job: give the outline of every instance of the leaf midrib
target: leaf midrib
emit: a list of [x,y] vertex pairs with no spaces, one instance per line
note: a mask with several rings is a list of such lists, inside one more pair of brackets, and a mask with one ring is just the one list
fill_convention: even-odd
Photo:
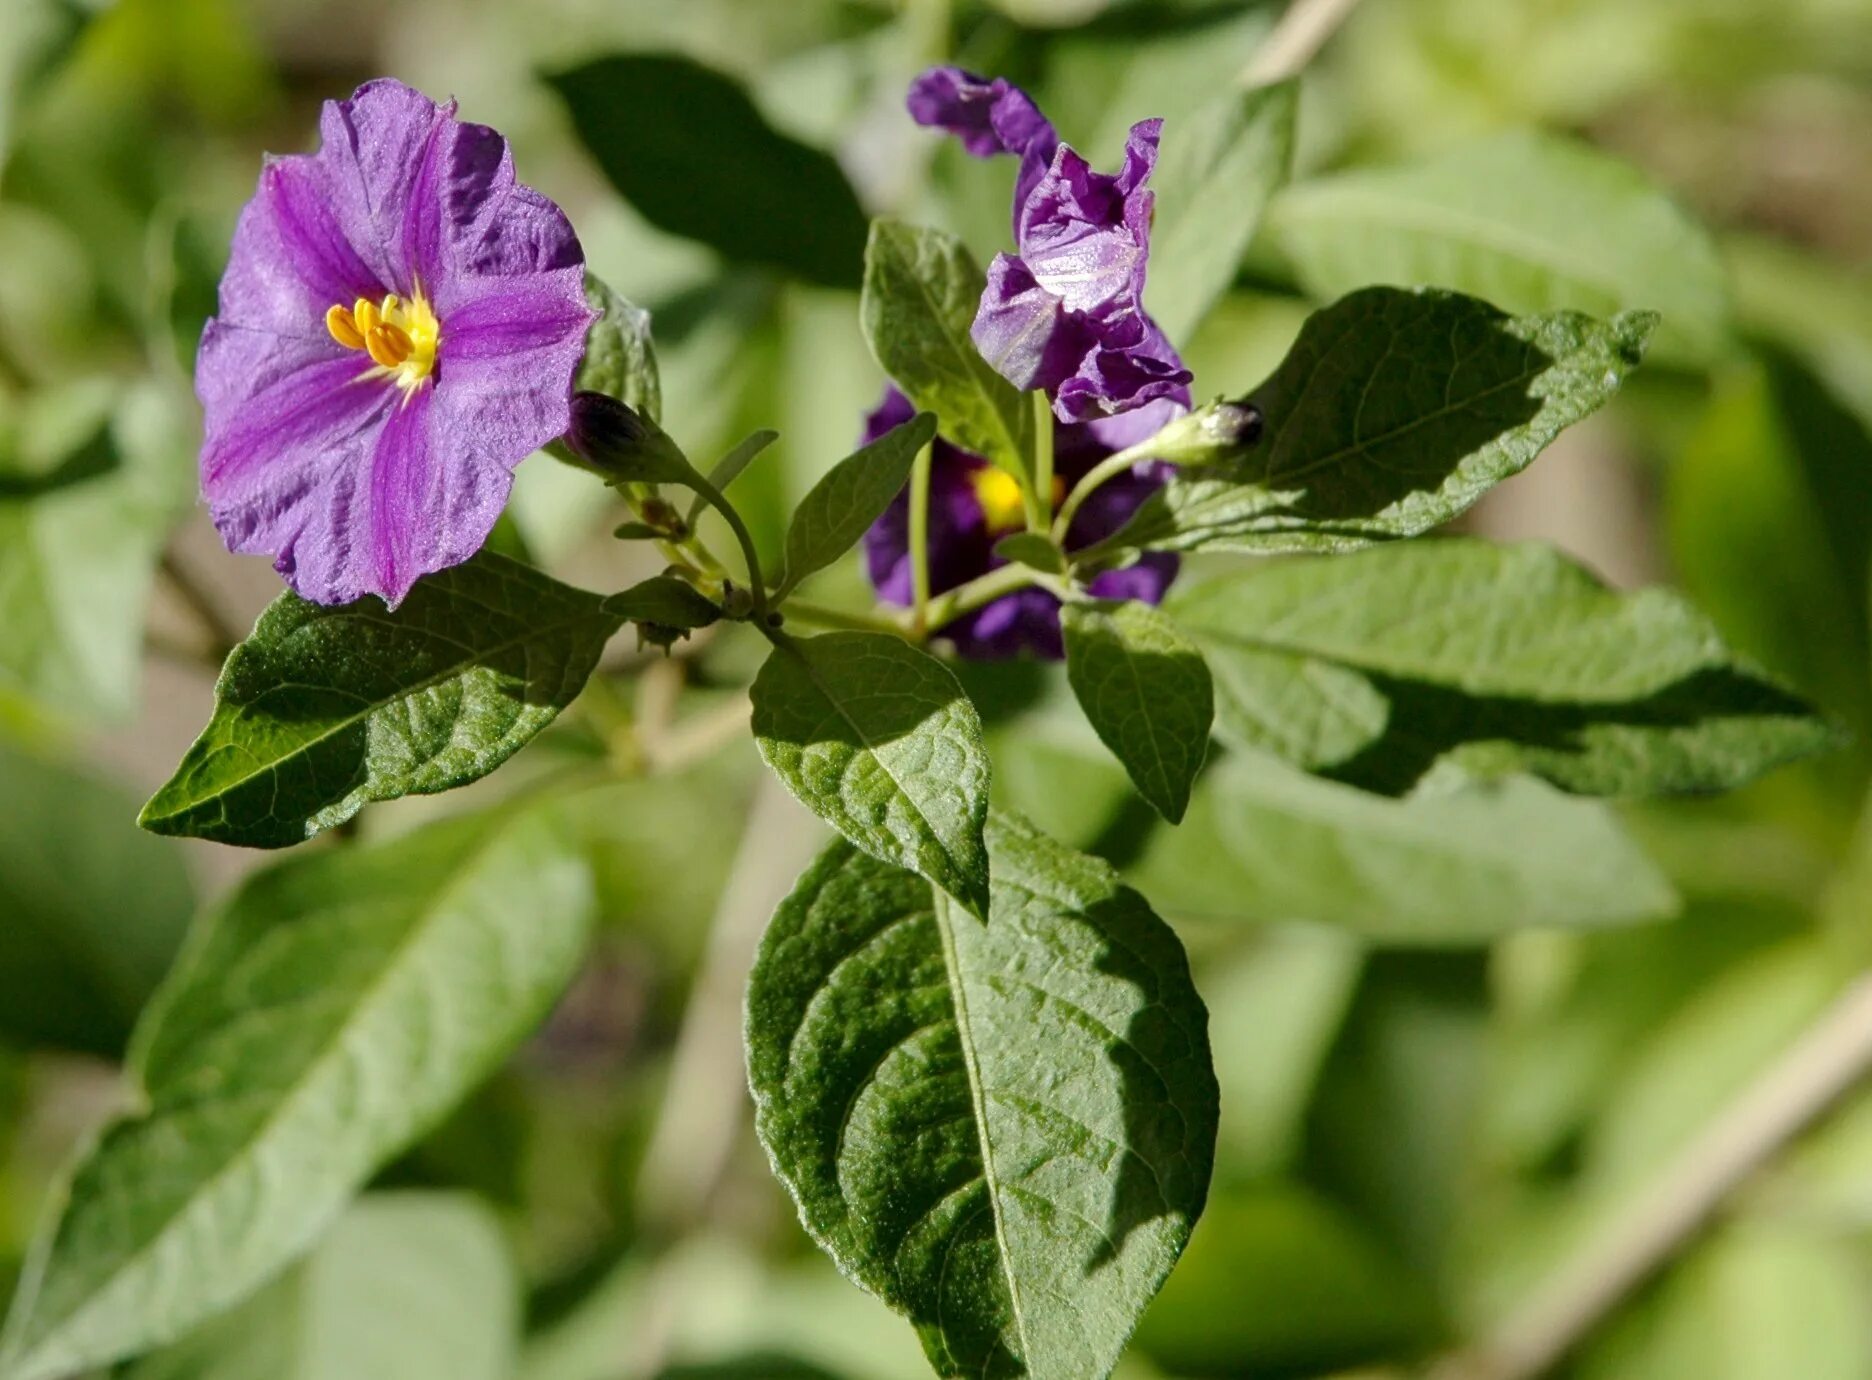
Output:
[[1022,1363],[1031,1369],[1033,1352],[1023,1310],[1017,1273],[1014,1269],[1001,1200],[1003,1188],[996,1165],[989,1126],[986,1096],[968,1010],[964,979],[952,929],[954,901],[932,887],[932,901],[956,1018],[957,1039],[962,1052],[982,1161],[982,1177],[987,1190],[996,1239],[997,1256],[1008,1291],[1015,1332],[1020,1346]]
[[[473,654],[430,676],[399,689],[393,697],[366,702],[360,710],[333,722],[315,736],[297,741],[287,750],[234,779],[219,783],[208,793],[192,797],[162,815],[145,813],[144,820],[153,823],[177,819],[280,769],[283,764],[303,755],[329,739],[395,703],[406,700],[462,674],[467,669],[594,618],[611,619],[601,601],[591,613],[571,615],[560,621],[530,627],[512,638],[488,648],[473,650]],[[467,647],[456,640],[431,631],[422,634]],[[242,717],[252,706],[253,700],[234,707]],[[224,751],[230,744],[217,742],[213,751]],[[622,625],[622,618],[617,618],[611,631]],[[336,619],[320,619],[314,627]]]

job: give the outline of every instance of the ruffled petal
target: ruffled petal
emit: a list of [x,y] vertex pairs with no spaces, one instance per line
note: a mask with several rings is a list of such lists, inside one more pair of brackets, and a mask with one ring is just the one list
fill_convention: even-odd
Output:
[[1024,91],[1001,78],[989,80],[955,67],[935,67],[913,80],[906,103],[911,116],[920,125],[939,128],[958,137],[967,151],[978,158],[1010,153],[1019,157],[1013,219],[1018,233],[1022,209],[1054,157],[1060,142],[1055,128]]
[[970,335],[982,357],[1020,390],[1054,389],[1074,372],[1092,342],[1084,326],[1070,317],[1062,299],[1038,283],[1023,260],[1000,253],[990,265],[987,282]]

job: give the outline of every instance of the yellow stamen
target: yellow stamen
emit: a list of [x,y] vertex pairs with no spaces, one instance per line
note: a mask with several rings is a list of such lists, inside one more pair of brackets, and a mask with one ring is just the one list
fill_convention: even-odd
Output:
[[351,312],[340,305],[333,305],[326,314],[325,321],[328,332],[338,343],[348,349],[359,350],[365,347],[365,338],[358,330]]
[[990,533],[999,534],[1019,529],[1024,523],[1024,507],[1021,488],[1017,480],[1007,472],[992,466],[985,466],[972,473],[970,479]]
[[409,397],[434,372],[441,344],[440,324],[418,285],[408,298],[395,293],[386,294],[378,304],[359,297],[349,310],[337,304],[327,310],[325,324],[332,338],[347,349],[365,351],[376,367],[365,372],[365,378],[390,376]]

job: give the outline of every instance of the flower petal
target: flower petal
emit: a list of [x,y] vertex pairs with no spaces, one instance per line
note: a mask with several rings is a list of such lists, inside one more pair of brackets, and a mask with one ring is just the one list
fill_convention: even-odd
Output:
[[1085,326],[1070,316],[1062,299],[1037,282],[1023,260],[1001,253],[991,262],[986,287],[969,334],[984,359],[1020,390],[1054,389],[1071,376],[1093,341]]
[[1024,91],[1001,78],[989,80],[955,67],[934,67],[913,80],[906,103],[913,119],[921,125],[938,128],[959,137],[968,153],[981,158],[1006,153],[1020,157],[1014,202],[1014,222],[1018,232],[1022,208],[1052,161],[1060,142],[1055,128]]

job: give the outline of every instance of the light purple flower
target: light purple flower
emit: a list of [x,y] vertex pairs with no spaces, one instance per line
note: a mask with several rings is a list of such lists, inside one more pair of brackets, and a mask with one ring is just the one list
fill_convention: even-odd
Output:
[[378,80],[323,108],[319,152],[269,160],[236,231],[216,318],[208,322],[197,359],[196,386],[206,417],[200,481],[217,527],[233,552],[271,554],[280,573],[303,598],[332,605],[376,593],[394,607],[422,575],[465,561],[482,546],[505,504],[517,463],[568,428],[572,380],[593,314],[585,304],[580,244],[558,206],[515,180],[506,140],[394,80]]
[[1017,254],[997,254],[971,333],[984,358],[1020,389],[1047,391],[1060,421],[1081,422],[1120,414],[1162,399],[1188,406],[1190,373],[1142,306],[1154,196],[1146,184],[1154,167],[1162,122],[1151,118],[1132,126],[1123,166],[1117,174],[1096,173],[1077,152],[1062,142],[1029,97],[1000,78],[991,82],[954,68],[935,68],[913,82],[908,103],[913,118],[957,135],[977,157],[1011,152],[1022,158],[1013,211]]
[[[1018,484],[1004,471],[938,437],[932,452],[927,553],[932,593],[942,593],[1005,563],[992,549],[998,540],[1025,525]],[[939,635],[953,642],[959,654],[970,659],[1000,659],[1026,652],[1055,660],[1063,655],[1058,599],[1043,589],[1028,588],[1006,595],[946,625]],[[1147,461],[1096,489],[1075,516],[1066,543],[1068,550],[1081,549],[1118,530],[1166,475],[1169,467]],[[914,597],[908,538],[908,489],[904,490],[865,535],[867,571],[881,600],[907,607]],[[1056,472],[1063,488],[1077,481],[1098,462],[1134,439],[1133,414],[1099,423],[1063,426],[1056,430]],[[1098,598],[1159,603],[1177,571],[1176,556],[1151,552],[1129,567],[1097,575],[1087,587]],[[914,408],[894,386],[866,421],[866,443],[912,417]],[[1144,422],[1153,433],[1161,417]]]

